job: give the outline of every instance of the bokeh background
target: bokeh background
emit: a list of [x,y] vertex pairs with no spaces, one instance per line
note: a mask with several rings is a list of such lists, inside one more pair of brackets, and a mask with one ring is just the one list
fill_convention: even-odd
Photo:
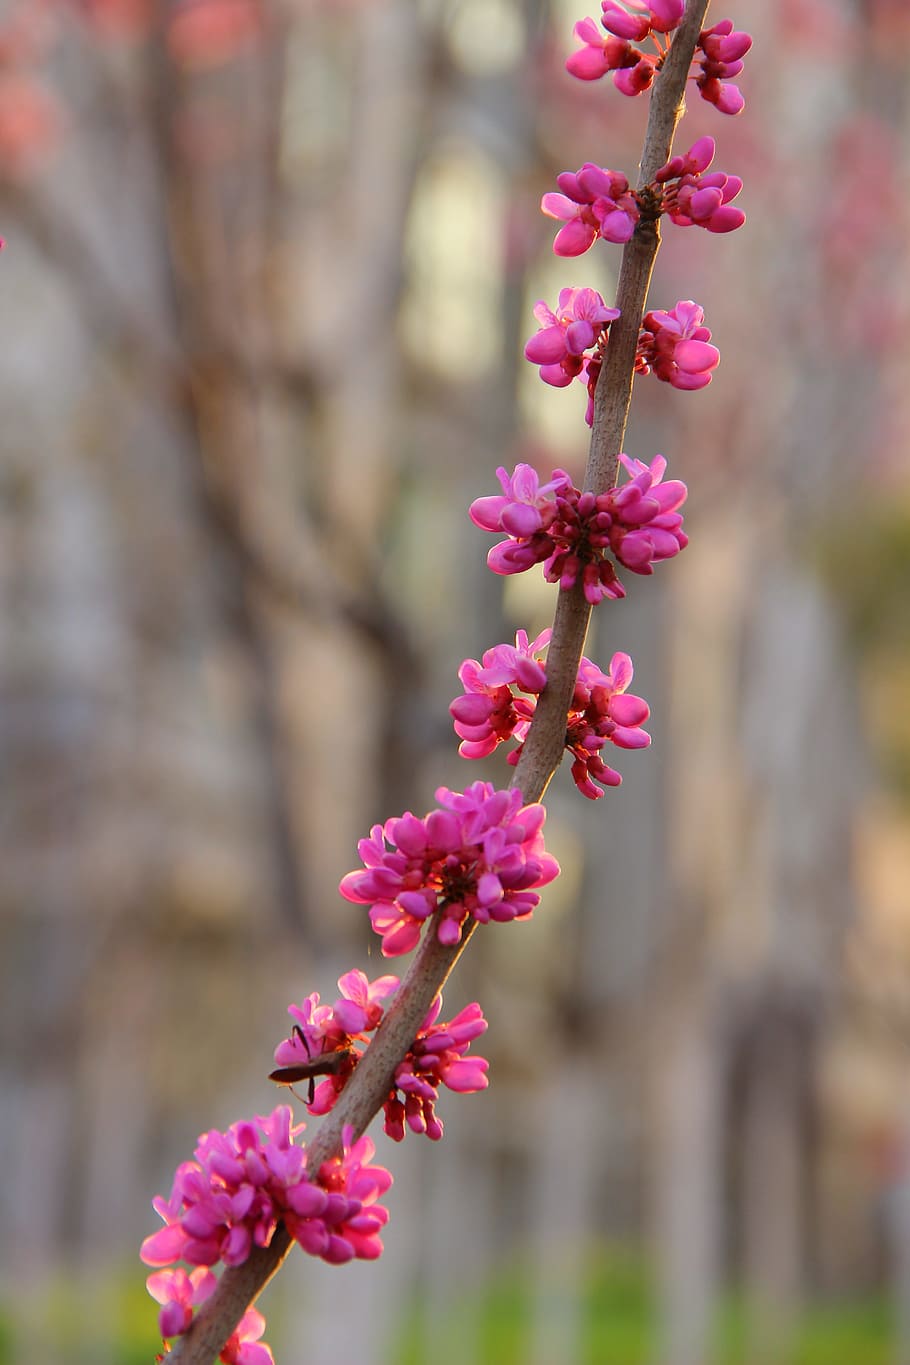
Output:
[[[4,339],[0,376],[0,1020],[0,1360],[5,1365],[139,1365],[160,1348],[136,1247],[158,1223],[149,1205],[203,1130],[274,1106],[267,1072],[291,1002],[318,988],[330,1001],[341,970],[387,971],[361,911],[336,893],[372,820],[432,805],[434,787],[507,777],[502,759],[470,767],[458,758],[447,712],[461,659],[550,620],[554,592],[535,574],[504,583],[484,568],[489,541],[465,516],[503,462],[581,470],[586,448],[583,389],[547,390],[521,355],[535,301],[573,283],[612,292],[618,248],[561,263],[537,203],[557,172],[589,160],[633,172],[647,105],[565,75],[573,22],[594,9],[565,0],[5,0],[0,30],[0,302]],[[910,1360],[910,394],[910,12],[903,0],[736,0],[711,12],[753,32],[742,117],[727,120],[694,96],[680,145],[715,134],[720,168],[745,177],[746,229],[727,238],[666,227],[651,304],[698,299],[724,356],[713,385],[696,396],[639,378],[626,449],[644,460],[661,450],[689,485],[687,553],[598,612],[591,657],[628,650],[653,711],[651,751],[620,755],[624,787],[588,804],[561,771],[549,791],[549,842],[565,869],[531,923],[478,934],[446,993],[451,1012],[477,997],[490,1019],[491,1090],[443,1100],[444,1144],[378,1142],[396,1177],[383,1261],[335,1270],[294,1256],[262,1301],[278,1362],[438,1365],[899,1365]]]

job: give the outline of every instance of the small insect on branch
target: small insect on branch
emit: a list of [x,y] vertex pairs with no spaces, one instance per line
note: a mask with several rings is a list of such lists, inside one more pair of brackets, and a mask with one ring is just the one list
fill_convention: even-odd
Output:
[[307,1053],[308,1061],[276,1067],[269,1074],[269,1079],[280,1085],[291,1087],[298,1082],[304,1080],[309,1081],[307,1104],[312,1105],[314,1098],[316,1076],[340,1075],[347,1069],[351,1069],[358,1055],[355,1049],[349,1046],[344,1046],[313,1057],[306,1037],[300,1025],[294,1025],[293,1033],[303,1045]]

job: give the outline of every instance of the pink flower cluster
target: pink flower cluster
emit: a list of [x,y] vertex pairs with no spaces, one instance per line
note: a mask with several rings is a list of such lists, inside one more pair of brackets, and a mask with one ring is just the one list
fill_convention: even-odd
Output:
[[547,683],[543,660],[552,632],[549,628],[530,643],[524,630],[517,631],[515,647],[503,643],[484,652],[482,663],[474,659],[465,659],[457,673],[465,692],[449,706],[456,733],[461,739],[459,753],[470,760],[487,757],[502,743],[514,737],[524,740],[536,707],[536,698]]
[[352,1130],[346,1130],[343,1157],[322,1164],[315,1180],[308,1175],[306,1147],[294,1141],[304,1125],[291,1128],[291,1108],[279,1105],[271,1115],[234,1123],[225,1133],[214,1129],[201,1136],[192,1160],[178,1166],[169,1198],[157,1197],[152,1203],[166,1225],[142,1243],[141,1258],[151,1266],[165,1266],[181,1260],[192,1266],[239,1265],[247,1259],[253,1246],[268,1246],[280,1221],[305,1251],[337,1265],[355,1258],[374,1259],[383,1252],[379,1234],[388,1218],[387,1210],[375,1202],[391,1183],[391,1175],[383,1167],[367,1165],[376,1148],[366,1136],[351,1144]]
[[729,79],[741,72],[744,64],[742,59],[752,46],[752,38],[748,33],[734,30],[733,21],[725,18],[711,28],[701,31],[697,48],[702,51],[701,72],[695,80],[703,98],[715,105],[719,112],[731,115],[739,114],[746,103],[740,89]]
[[316,1087],[307,1106],[311,1114],[320,1115],[329,1112],[353,1071],[361,1054],[354,1044],[367,1042],[367,1035],[378,1027],[385,1011],[382,1002],[397,991],[400,982],[396,976],[382,976],[371,983],[362,971],[354,969],[338,979],[341,996],[332,1006],[320,1005],[319,992],[313,992],[299,1005],[288,1005],[288,1010],[295,1022],[293,1034],[276,1047],[274,1057],[278,1070],[271,1072],[271,1078],[281,1084],[291,1084],[301,1078],[300,1071],[308,1072],[312,1075],[326,1073],[327,1078]]
[[529,465],[519,464],[510,477],[502,466],[497,471],[504,493],[477,499],[470,506],[470,517],[477,526],[492,532],[506,532],[508,538],[491,548],[486,561],[493,572],[505,575],[523,571],[542,561],[545,578],[565,589],[572,587],[581,574],[586,599],[591,603],[624,597],[624,588],[607,553],[634,573],[651,574],[654,563],[675,556],[688,542],[682,528],[683,517],[677,510],[688,495],[685,484],[677,480],[662,482],[667,460],[657,455],[649,466],[622,454],[618,457],[631,478],[601,495],[577,490],[564,470],[555,470],[549,483],[540,487],[537,474]]
[[[396,976],[383,976],[372,983],[357,969],[338,979],[342,997],[332,1007],[320,1005],[318,992],[310,995],[299,1005],[290,1005],[287,1012],[295,1019],[294,1033],[276,1048],[274,1056],[281,1070],[292,1073],[286,1077],[273,1071],[271,1078],[285,1084],[300,1078],[293,1073],[336,1057],[341,1064],[332,1067],[329,1076],[317,1087],[307,1107],[311,1114],[320,1115],[330,1112],[363,1053],[357,1044],[367,1042],[367,1034],[377,1028],[385,1012],[382,1002],[397,991],[400,982]],[[464,1056],[472,1040],[488,1028],[479,1004],[473,1002],[451,1021],[437,1025],[442,999],[437,996],[406,1056],[396,1070],[395,1081],[385,1105],[385,1132],[396,1141],[404,1137],[404,1120],[414,1132],[423,1132],[437,1141],[444,1129],[433,1108],[440,1083],[465,1094],[487,1087],[485,1058]],[[404,1103],[398,1098],[398,1089],[407,1094]]]
[[[193,1310],[211,1296],[218,1282],[214,1274],[205,1267],[199,1266],[189,1274],[181,1267],[154,1272],[147,1278],[147,1287],[150,1295],[163,1306],[159,1315],[159,1329],[163,1338],[178,1336],[186,1332],[192,1320]],[[249,1307],[219,1354],[218,1359],[226,1365],[275,1365],[271,1349],[259,1341],[265,1329],[265,1318],[255,1308]]]
[[[491,753],[503,742],[513,737],[521,743],[508,756],[509,764],[517,763],[540,694],[546,683],[544,656],[552,634],[548,628],[531,643],[523,630],[517,631],[515,647],[504,643],[484,652],[482,664],[473,659],[465,660],[458,673],[465,693],[451,703],[449,708],[462,741],[459,751],[466,758],[481,758]],[[614,787],[622,782],[620,774],[606,765],[599,756],[607,742],[629,749],[648,747],[651,737],[640,728],[649,715],[648,704],[640,697],[625,693],[634,673],[629,655],[616,653],[606,675],[589,659],[582,657],[567,720],[566,746],[573,755],[572,776],[580,792],[593,800],[604,795],[593,779]]]
[[[681,23],[685,7],[684,0],[602,0],[601,32],[595,20],[586,17],[575,24],[574,35],[583,46],[566,60],[566,70],[581,80],[594,81],[612,71],[614,85],[623,95],[636,96],[650,89],[665,59],[669,46],[666,36]],[[702,53],[696,83],[702,96],[724,114],[738,114],[744,108],[744,100],[738,88],[728,81],[743,69],[742,58],[749,50],[753,41],[748,33],[734,31],[732,20],[724,20],[700,33],[696,51]],[[655,51],[643,51],[633,45],[651,38]]]
[[697,140],[685,154],[675,156],[658,171],[655,177],[656,184],[663,187],[663,209],[674,223],[681,226],[699,225],[714,233],[725,233],[739,228],[745,221],[745,213],[730,203],[741,192],[743,181],[738,177],[719,172],[704,173],[713,161],[716,146],[713,138],[705,136]]
[[553,250],[558,256],[571,257],[583,254],[599,239],[622,244],[630,239],[645,207],[651,217],[665,213],[679,226],[697,225],[717,234],[738,229],[745,221],[745,213],[730,203],[742,191],[742,179],[720,172],[705,174],[715,155],[715,139],[702,136],[685,155],[675,156],[656,173],[655,182],[640,191],[632,190],[623,174],[586,162],[577,173],[561,172],[556,179],[562,193],[547,192],[540,201],[543,213],[564,223],[554,238]]
[[625,692],[633,678],[633,665],[629,655],[618,652],[612,656],[609,673],[605,674],[587,658],[582,657],[568,716],[566,746],[573,756],[571,772],[578,790],[589,799],[599,799],[605,792],[595,784],[600,781],[606,786],[621,785],[621,775],[602,761],[600,752],[608,741],[621,748],[636,749],[649,747],[651,736],[640,728],[650,715],[648,704],[640,697]]
[[523,805],[520,790],[496,790],[489,782],[475,782],[461,794],[440,786],[435,793],[440,806],[421,819],[409,812],[373,827],[369,838],[361,840],[357,848],[366,869],[352,871],[343,878],[339,890],[348,900],[369,905],[372,927],[381,935],[383,956],[396,956],[410,951],[417,945],[424,922],[438,912],[437,936],[443,944],[459,943],[464,923],[470,917],[481,923],[527,918],[539,902],[538,888],[551,882],[559,873],[558,862],[545,851],[542,832],[546,813],[542,804]]
[[[593,425],[594,395],[608,344],[606,328],[618,315],[618,310],[606,308],[599,292],[584,289],[566,289],[560,292],[559,313],[553,313],[541,299],[533,310],[542,327],[526,344],[525,357],[540,366],[540,375],[544,382],[563,388],[576,376],[586,384],[589,397],[586,414],[587,425]],[[652,311],[645,316],[639,338],[635,368],[640,374],[651,374],[681,390],[698,390],[711,382],[711,372],[721,360],[717,348],[708,344],[712,332],[703,325],[704,311],[692,301],[680,301],[672,311]]]
[[608,307],[599,292],[586,288],[566,288],[560,291],[557,312],[553,312],[542,299],[532,309],[541,327],[525,346],[525,357],[540,368],[540,378],[550,385],[563,388],[584,370],[585,352],[596,345],[610,323],[619,317],[619,310]]
[[704,325],[704,310],[691,300],[682,300],[671,310],[652,310],[645,315],[640,333],[635,368],[638,373],[651,373],[679,389],[693,391],[707,386],[720,359],[720,352],[710,344],[711,331]]
[[393,1090],[385,1104],[384,1131],[395,1141],[403,1140],[406,1127],[435,1141],[443,1136],[443,1123],[434,1113],[440,1084],[458,1093],[473,1093],[488,1087],[487,1060],[479,1056],[465,1057],[465,1053],[474,1039],[486,1031],[488,1025],[477,1002],[469,1004],[447,1023],[436,1024],[442,1002],[441,996],[437,996],[405,1058],[396,1067]]
[[566,257],[577,256],[588,250],[598,238],[615,243],[625,243],[630,239],[640,216],[638,204],[627,179],[623,174],[586,162],[577,173],[563,172],[556,177],[561,193],[545,193],[541,201],[541,209],[547,215],[566,224],[558,232],[554,241],[554,253]]
[[[649,89],[666,55],[667,43],[662,37],[677,27],[684,13],[684,0],[629,0],[626,6],[611,0],[603,0],[601,24],[607,36],[601,33],[595,20],[586,17],[575,25],[574,34],[584,46],[565,61],[567,70],[581,80],[597,80],[612,70],[614,84],[624,95],[635,96]],[[632,44],[644,41],[650,37],[654,43],[655,52],[642,52]]]

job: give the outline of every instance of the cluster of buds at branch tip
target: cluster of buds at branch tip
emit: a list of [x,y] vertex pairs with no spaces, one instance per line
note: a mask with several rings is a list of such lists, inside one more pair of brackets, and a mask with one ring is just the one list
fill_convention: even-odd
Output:
[[[684,0],[627,0],[624,5],[611,0],[603,0],[600,28],[594,18],[581,19],[574,27],[574,35],[582,45],[565,63],[569,73],[584,81],[597,80],[612,71],[615,88],[627,96],[637,96],[650,89],[665,60],[670,45],[668,35],[679,26],[684,14]],[[733,115],[742,112],[745,102],[740,90],[731,80],[743,70],[742,59],[752,46],[749,33],[735,31],[731,20],[726,19],[700,33],[696,49],[698,70],[694,77],[701,96],[723,113]],[[649,40],[654,51],[644,51],[634,45]]]

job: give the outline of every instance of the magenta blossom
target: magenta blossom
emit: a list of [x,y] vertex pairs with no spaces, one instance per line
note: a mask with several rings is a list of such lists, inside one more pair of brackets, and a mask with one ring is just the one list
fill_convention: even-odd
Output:
[[[622,93],[629,96],[639,95],[650,89],[666,58],[670,46],[666,36],[680,24],[684,11],[684,0],[623,0],[603,0],[600,26],[591,18],[582,19],[574,26],[574,36],[583,46],[566,60],[566,69],[579,79],[594,81],[613,71],[614,86]],[[751,46],[751,36],[743,32],[734,32],[732,20],[723,20],[700,34],[696,50],[702,54],[695,80],[701,95],[723,114],[738,114],[744,106],[742,94],[730,80],[743,69],[742,58]],[[644,50],[633,45],[650,39],[654,50]]]
[[[659,455],[648,466],[621,454],[618,458],[631,477],[628,482],[599,495],[561,484],[550,494],[551,505],[542,519],[547,526],[526,537],[509,532],[509,538],[492,547],[486,560],[492,571],[505,575],[522,571],[542,561],[545,578],[565,589],[572,587],[581,574],[586,598],[593,606],[605,597],[620,598],[625,593],[609,555],[636,573],[651,574],[654,562],[675,556],[688,542],[682,530],[682,516],[677,512],[688,492],[681,481],[661,482],[667,461]],[[473,519],[490,530],[508,531],[504,516],[490,516],[483,522]],[[456,717],[464,724],[471,724],[472,715],[465,713]],[[484,503],[494,503],[495,499],[480,499]]]
[[282,1067],[315,1061],[323,1054],[350,1047],[355,1039],[360,1040],[377,1027],[383,1015],[383,1001],[397,991],[399,982],[396,976],[383,976],[370,983],[362,970],[353,970],[339,978],[338,985],[342,994],[333,1006],[320,1005],[318,992],[311,993],[300,1005],[290,1005],[287,1010],[295,1020],[295,1033],[277,1048],[274,1055],[276,1063]]
[[734,31],[733,20],[725,19],[700,33],[697,50],[702,50],[701,73],[695,80],[703,98],[715,105],[719,112],[731,115],[739,114],[745,106],[745,101],[738,87],[730,80],[742,71],[744,63],[742,59],[752,46],[752,38],[747,32]]
[[[147,1288],[152,1297],[163,1305],[159,1318],[159,1326],[163,1339],[186,1333],[192,1319],[193,1309],[209,1298],[216,1288],[218,1281],[212,1272],[203,1267],[198,1267],[189,1275],[181,1266],[173,1269],[155,1272],[147,1278]],[[218,1360],[227,1365],[275,1365],[271,1349],[259,1341],[265,1329],[265,1318],[253,1307],[247,1309],[237,1326],[219,1353]]]
[[[434,1116],[433,1103],[440,1083],[463,1092],[485,1088],[487,1061],[481,1057],[464,1058],[472,1039],[487,1029],[479,1004],[474,1003],[449,1023],[436,1024],[441,1008],[441,997],[437,997],[399,1068],[386,1105],[386,1131],[398,1141],[405,1135],[399,1118],[415,1131],[424,1132],[435,1140],[442,1136],[442,1123]],[[345,1016],[351,1024],[363,1024],[363,1028],[340,1034],[334,1031],[323,1036],[332,1038],[333,1049],[308,1054],[300,1038],[305,1025],[297,1024],[293,1036],[278,1046],[274,1056],[284,1070],[336,1058],[339,1063],[315,1091],[306,1108],[313,1114],[329,1113],[362,1056],[367,1033],[380,1025],[384,1009],[383,1001],[398,988],[398,977],[385,976],[370,984],[362,972],[350,972],[338,982],[346,994],[329,1013],[337,1026]],[[289,1005],[289,1012],[296,1020],[313,1015],[308,1003],[319,996],[310,996],[302,1007]],[[397,1098],[399,1088],[407,1094],[404,1103]],[[272,1078],[287,1084],[283,1077],[273,1072]]]
[[[319,1171],[319,1183],[328,1193],[331,1206],[330,1215],[335,1221],[328,1253],[320,1253],[323,1258],[333,1263],[342,1263],[354,1257],[367,1260],[378,1259],[384,1248],[378,1234],[389,1218],[388,1211],[376,1201],[392,1184],[392,1176],[384,1167],[368,1165],[375,1152],[375,1144],[365,1135],[353,1143],[353,1128],[347,1124],[343,1131],[343,1154],[323,1163]],[[294,1232],[292,1219],[288,1219],[289,1231]]]
[[628,68],[636,69],[635,81],[645,88],[652,82],[657,59],[641,53],[628,41],[609,32],[603,33],[594,19],[585,18],[575,24],[573,34],[584,46],[570,55],[565,64],[568,71],[577,78],[590,81],[599,79],[610,71],[620,72]]
[[[650,374],[682,390],[698,390],[711,382],[711,371],[719,364],[720,354],[716,347],[709,345],[711,331],[703,325],[704,311],[691,301],[680,301],[672,311],[651,311],[646,315],[640,332],[635,364],[636,373]],[[558,379],[550,379],[543,366],[540,372],[546,382],[565,384],[574,373],[587,386],[588,398],[585,420],[589,426],[593,425],[596,386],[608,348],[608,340],[604,334],[593,354],[567,360],[560,369],[555,367]]]
[[563,256],[577,256],[588,250],[598,238],[622,244],[630,239],[640,216],[638,204],[627,179],[623,174],[586,162],[577,173],[563,172],[556,177],[561,193],[547,193],[541,199],[541,209],[546,215],[564,222],[554,241],[554,253]]
[[[463,661],[458,675],[464,688],[464,695],[454,700],[449,708],[455,723],[454,728],[461,740],[459,751],[463,757],[471,759],[486,757],[501,743],[519,732],[523,736],[534,713],[536,698],[546,684],[546,674],[541,662],[552,633],[548,628],[531,643],[523,629],[517,632],[515,646],[502,644],[484,652],[482,664],[473,658]],[[517,695],[513,688],[528,693],[531,697]]]
[[[334,1263],[362,1255],[361,1195],[351,1192],[345,1198],[336,1178],[328,1193],[321,1178],[313,1181],[307,1174],[305,1146],[294,1142],[303,1125],[292,1128],[290,1107],[280,1105],[271,1115],[235,1123],[225,1132],[213,1130],[201,1136],[192,1161],[183,1162],[177,1169],[170,1198],[152,1201],[166,1226],[143,1241],[141,1256],[148,1265],[165,1266],[181,1259],[192,1266],[239,1265],[247,1259],[253,1246],[268,1246],[280,1221],[307,1252]],[[371,1168],[377,1189],[388,1187],[392,1177],[382,1168]],[[376,1227],[387,1219],[384,1210],[375,1210]]]
[[217,1284],[217,1280],[213,1273],[204,1266],[199,1266],[190,1274],[182,1267],[157,1271],[148,1276],[146,1283],[149,1294],[162,1306],[158,1320],[162,1339],[181,1335],[186,1332],[192,1320],[193,1310],[210,1296]]
[[614,0],[602,0],[603,24],[610,32],[633,41],[642,41],[653,33],[668,34],[680,25],[685,9],[685,0],[623,0],[622,4]]
[[714,233],[723,233],[738,229],[745,221],[745,213],[730,203],[739,193],[743,182],[739,177],[717,172],[704,173],[713,161],[715,150],[715,139],[706,136],[698,139],[685,154],[675,156],[656,173],[655,182],[663,187],[663,209],[674,223],[682,226],[699,225]]
[[568,718],[566,746],[573,755],[572,776],[580,792],[590,799],[599,799],[605,792],[595,784],[600,781],[606,786],[618,786],[622,780],[621,775],[602,761],[600,752],[608,741],[626,750],[650,746],[651,736],[641,728],[651,712],[643,698],[625,692],[634,675],[631,658],[626,653],[615,653],[611,659],[610,672],[605,674],[588,659],[582,658]]
[[442,1002],[441,996],[437,996],[405,1058],[396,1067],[393,1087],[385,1106],[384,1130],[394,1141],[402,1141],[406,1127],[437,1142],[443,1135],[443,1124],[434,1111],[440,1084],[458,1093],[473,1093],[488,1087],[487,1060],[479,1056],[464,1056],[473,1041],[489,1027],[477,1002],[467,1006],[448,1023],[436,1024]]
[[[659,0],[651,5],[639,0],[629,0],[624,6],[612,0],[603,0],[601,24],[607,36],[602,33],[593,19],[587,18],[578,22],[574,29],[575,36],[584,46],[565,61],[567,70],[581,80],[596,80],[612,70],[614,83],[623,94],[635,96],[649,89],[665,58],[668,44],[663,36],[679,25],[684,9],[684,0]],[[654,44],[655,51],[643,51],[632,45],[650,38]]]
[[289,1005],[288,1010],[295,1022],[293,1033],[276,1048],[274,1055],[276,1066],[270,1077],[278,1083],[291,1085],[308,1075],[324,1074],[326,1078],[313,1091],[307,1106],[311,1114],[324,1114],[330,1110],[353,1072],[361,1054],[359,1046],[382,1020],[384,1009],[383,1002],[398,990],[399,980],[394,976],[384,976],[370,983],[363,972],[355,969],[339,978],[338,985],[343,994],[332,1007],[319,1005],[319,993],[312,993],[299,1005]]
[[490,783],[476,782],[461,794],[440,786],[435,795],[441,806],[421,819],[409,812],[372,828],[370,837],[357,845],[365,868],[345,875],[339,889],[348,900],[369,905],[372,926],[381,936],[384,956],[400,955],[416,947],[423,923],[438,912],[437,935],[442,944],[459,943],[464,923],[470,917],[481,923],[528,918],[540,900],[537,889],[555,879],[560,869],[555,859],[545,851],[542,832],[546,812],[541,804],[524,805],[518,789],[497,791]]
[[[546,630],[530,646],[525,631],[518,631],[515,647],[501,644],[485,652],[483,668],[474,660],[466,660],[459,672],[466,693],[450,705],[457,733],[465,737],[459,751],[466,758],[485,756],[511,737],[519,741],[519,747],[507,755],[510,765],[517,762],[546,679],[544,656],[552,631]],[[592,779],[616,786],[621,782],[620,774],[607,767],[598,755],[608,741],[625,748],[646,748],[651,739],[640,727],[650,714],[647,704],[639,697],[623,695],[633,675],[629,655],[615,654],[608,675],[586,658],[581,659],[576,685],[567,718],[566,746],[573,755],[572,775],[581,793],[595,800],[604,794]],[[503,706],[483,715],[490,693],[505,691],[512,701],[511,724],[502,724]]]
[[[546,529],[556,514],[556,494],[561,489],[571,487],[571,478],[565,470],[555,469],[549,482],[541,484],[537,472],[528,464],[519,463],[510,477],[503,466],[496,470],[504,494],[477,498],[470,504],[469,515],[474,524],[487,531],[505,531],[513,538],[493,548],[487,562],[495,572],[505,573],[522,572],[544,557],[539,551],[550,544]],[[490,556],[503,557],[504,567],[496,568]]]
[[703,325],[705,311],[691,300],[682,300],[671,311],[653,310],[644,317],[639,339],[635,369],[643,375],[653,371],[656,377],[682,390],[699,390],[711,382],[712,372],[719,362],[721,353],[710,343],[711,331]]
[[540,366],[540,377],[547,383],[561,388],[569,384],[582,370],[584,353],[596,345],[610,322],[619,317],[619,310],[607,306],[599,292],[591,289],[566,288],[560,291],[557,313],[553,313],[543,300],[536,302],[533,311],[541,329],[527,342],[524,354],[527,359]]

